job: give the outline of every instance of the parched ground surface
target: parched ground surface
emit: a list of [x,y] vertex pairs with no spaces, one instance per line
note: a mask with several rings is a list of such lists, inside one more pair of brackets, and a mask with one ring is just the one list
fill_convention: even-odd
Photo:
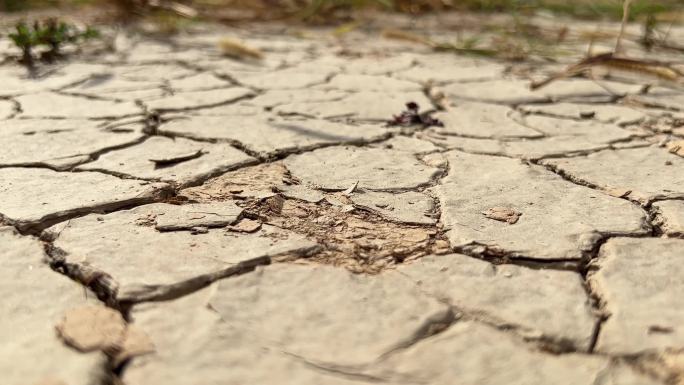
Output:
[[[622,80],[565,79],[531,92],[528,81],[576,60],[581,51],[554,64],[510,63],[434,52],[419,45],[388,40],[360,29],[338,38],[325,29],[291,32],[287,28],[244,27],[233,29],[206,26],[163,42],[122,32],[111,50],[76,56],[32,80],[15,64],[0,65],[0,312],[0,371],[3,384],[245,385],[250,384],[640,385],[684,384],[684,93]],[[397,127],[386,123],[414,101],[445,125]],[[221,55],[215,44],[226,35],[264,52],[263,60],[234,60]],[[435,24],[393,20],[400,26],[443,37]],[[684,37],[684,30],[673,27],[672,36]],[[14,53],[3,41],[2,53]]]

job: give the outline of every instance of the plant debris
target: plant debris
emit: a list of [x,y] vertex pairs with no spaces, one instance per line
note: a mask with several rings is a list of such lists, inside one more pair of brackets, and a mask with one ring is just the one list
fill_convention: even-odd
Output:
[[679,140],[675,141],[671,141],[666,144],[667,149],[670,153],[678,155],[684,157],[684,140]]
[[680,87],[684,86],[684,73],[671,65],[670,63],[652,60],[643,60],[625,57],[621,54],[622,48],[622,40],[625,34],[626,25],[629,19],[631,0],[625,0],[623,3],[623,15],[620,32],[617,37],[614,51],[595,55],[589,55],[578,63],[571,65],[561,72],[552,75],[540,81],[530,83],[530,89],[535,90],[549,84],[553,81],[582,74],[589,73],[591,79],[591,70],[595,68],[602,68],[610,72],[625,72],[631,74],[649,78],[664,86],[670,86],[675,85]]
[[37,21],[31,26],[22,21],[18,22],[15,26],[15,32],[8,35],[12,42],[23,52],[19,62],[30,69],[34,69],[35,63],[33,50],[39,46],[47,46],[49,49],[41,54],[40,59],[47,62],[51,62],[62,56],[61,48],[64,44],[71,43],[77,44],[87,40],[99,37],[100,35],[99,31],[91,27],[82,30],[73,25],[54,18],[50,18],[41,22]]
[[221,52],[225,55],[235,59],[242,60],[251,59],[260,60],[264,57],[263,53],[259,50],[255,48],[250,47],[236,40],[226,37],[221,39],[218,43],[219,48]]
[[570,66],[564,70],[543,80],[531,83],[530,87],[533,91],[549,84],[553,81],[582,74],[594,68],[601,67],[610,71],[617,71],[626,72],[657,80],[663,85],[670,85],[674,84],[684,86],[684,73],[666,62],[640,60],[622,57],[618,57],[613,53],[603,53],[586,58],[577,63]]
[[151,159],[148,160],[155,163],[155,167],[161,167],[168,166],[187,161],[201,157],[204,153],[202,149],[192,153],[184,154],[165,158]]
[[426,37],[400,30],[391,29],[387,29],[382,31],[381,35],[385,38],[410,42],[424,45],[432,49],[437,52],[452,52],[460,54],[470,54],[489,57],[497,55],[497,51],[490,49],[477,48],[473,46],[477,41],[467,41],[460,45],[447,42],[438,42]]
[[346,196],[350,196],[351,195],[355,192],[358,187],[359,183],[359,181],[356,181],[355,183],[346,190],[345,189],[342,193],[342,195]]
[[431,112],[419,113],[420,108],[418,104],[414,102],[410,102],[406,104],[406,110],[402,112],[398,115],[394,115],[392,120],[388,122],[389,125],[394,126],[409,126],[418,124],[427,127],[433,126],[442,127],[444,126],[443,122],[430,116]]

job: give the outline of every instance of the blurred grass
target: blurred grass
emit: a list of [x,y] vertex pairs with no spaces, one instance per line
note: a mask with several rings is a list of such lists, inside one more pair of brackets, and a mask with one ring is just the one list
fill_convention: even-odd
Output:
[[[585,19],[603,19],[620,20],[622,16],[622,0],[177,0],[175,1],[205,10],[224,8],[244,9],[259,12],[266,18],[296,16],[326,15],[334,11],[367,8],[375,8],[406,13],[418,14],[424,12],[447,10],[463,10],[481,12],[513,12],[521,14],[543,10],[556,14]],[[71,8],[87,5],[111,5],[131,3],[131,0],[0,0],[0,10],[8,12],[23,11],[44,8],[67,7]],[[647,16],[684,11],[684,2],[680,0],[633,0],[630,15],[632,20],[640,20]]]

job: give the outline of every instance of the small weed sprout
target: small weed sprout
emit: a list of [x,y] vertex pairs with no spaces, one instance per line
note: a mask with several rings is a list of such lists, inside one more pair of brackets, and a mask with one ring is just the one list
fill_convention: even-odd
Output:
[[34,67],[34,63],[32,51],[33,47],[37,45],[37,39],[35,34],[25,22],[20,22],[15,25],[15,32],[10,34],[9,37],[13,42],[22,52],[22,56],[20,60],[21,63],[30,68]]
[[49,49],[41,54],[40,59],[44,61],[50,62],[62,56],[61,50],[64,44],[78,44],[84,41],[100,37],[99,31],[90,26],[82,30],[71,24],[52,18],[41,22],[36,21],[31,28],[25,21],[18,22],[15,26],[15,32],[10,34],[9,37],[13,42],[23,53],[19,62],[31,69],[35,67],[34,49],[39,46],[45,46]]

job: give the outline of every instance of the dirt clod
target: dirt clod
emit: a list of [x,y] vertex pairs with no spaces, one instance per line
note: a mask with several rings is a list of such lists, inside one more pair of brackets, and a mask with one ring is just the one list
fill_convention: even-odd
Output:
[[493,207],[483,212],[483,215],[488,218],[503,222],[506,222],[510,224],[515,224],[518,220],[522,213],[510,208],[502,207]]

